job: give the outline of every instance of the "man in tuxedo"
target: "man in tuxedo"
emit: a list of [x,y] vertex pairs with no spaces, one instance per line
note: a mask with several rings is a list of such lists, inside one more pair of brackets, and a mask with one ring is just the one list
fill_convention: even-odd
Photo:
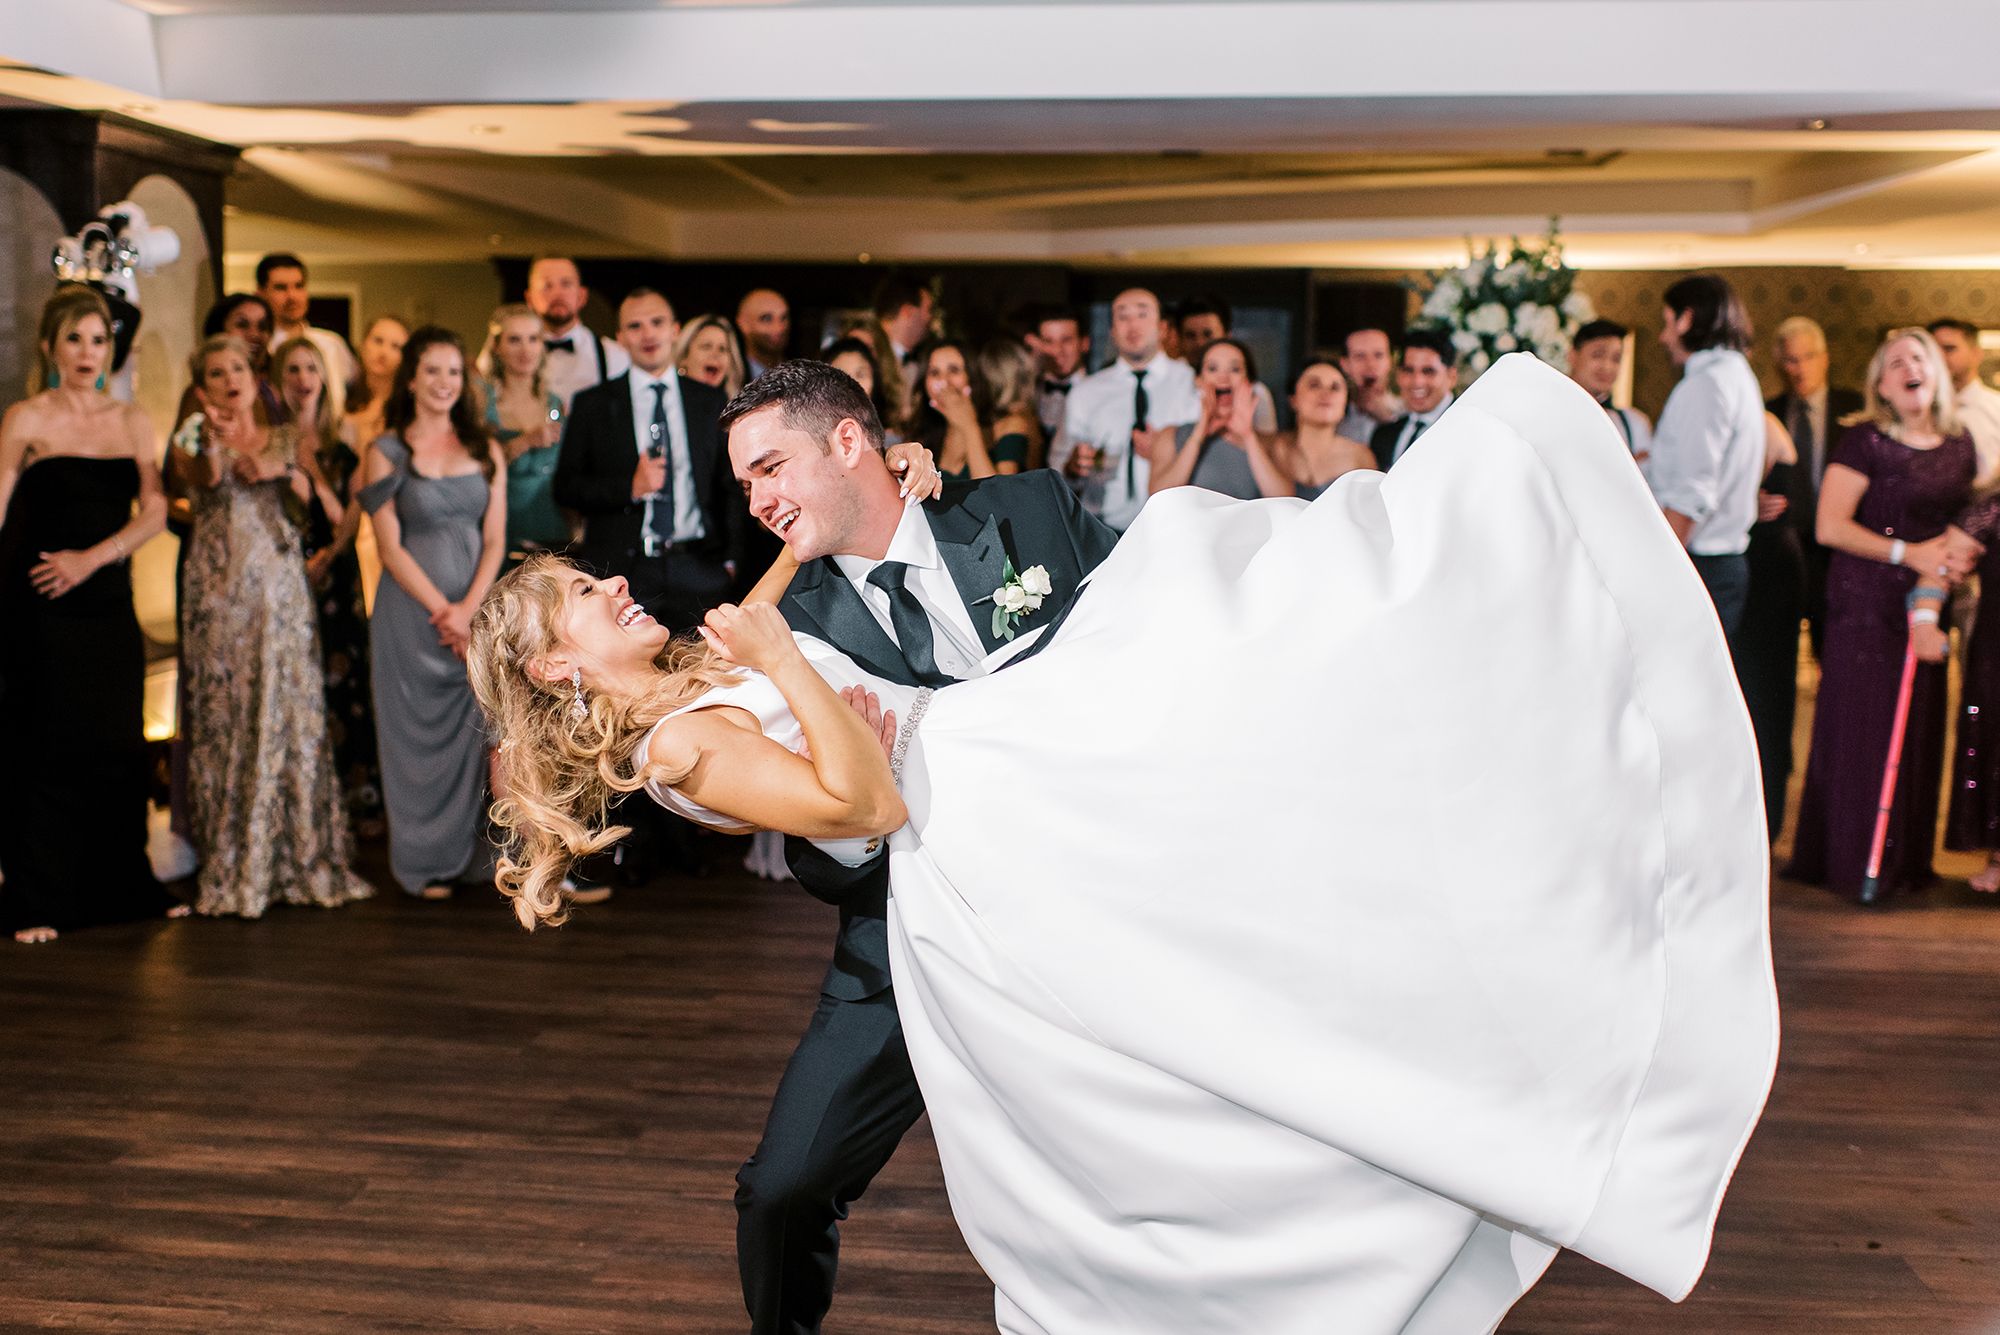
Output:
[[1431,327],[1406,330],[1401,356],[1397,365],[1397,383],[1406,411],[1400,416],[1375,428],[1369,442],[1380,469],[1387,472],[1452,404],[1458,377],[1455,346],[1446,332]]
[[619,308],[619,339],[632,364],[629,372],[577,393],[564,433],[553,483],[554,499],[584,516],[584,533],[573,552],[577,560],[600,576],[623,575],[633,595],[658,622],[680,632],[696,625],[710,608],[727,599],[741,553],[747,516],[720,440],[718,418],[725,400],[722,391],[679,375],[673,368],[673,345],[679,329],[669,302],[656,291],[640,287],[627,296]]
[[1352,330],[1345,336],[1340,366],[1350,385],[1350,400],[1347,412],[1339,427],[1339,435],[1362,443],[1369,442],[1378,426],[1401,417],[1405,407],[1390,388],[1395,354],[1389,331],[1374,327]]
[[1830,455],[1844,431],[1840,420],[1864,406],[1862,395],[1854,390],[1829,387],[1827,341],[1821,325],[1806,316],[1793,316],[1777,326],[1773,355],[1785,389],[1764,405],[1788,429],[1799,461],[1776,479],[1784,485],[1778,492],[1759,492],[1759,524],[1783,521],[1796,533],[1805,558],[1804,612],[1816,658],[1822,646],[1828,552],[1816,539],[1817,491]]
[[[821,362],[793,361],[779,365],[733,400],[722,415],[729,456],[755,519],[782,537],[802,565],[781,607],[791,625],[838,647],[880,678],[935,687],[998,670],[1037,651],[1071,605],[1080,583],[1112,549],[1116,535],[1082,511],[1058,475],[1045,470],[948,484],[942,497],[919,507],[905,503],[882,457],[883,430],[868,397],[851,378]],[[790,839],[787,855],[802,886],[840,908],[840,932],[819,1005],[777,1088],[762,1141],[738,1174],[739,1261],[753,1335],[807,1335],[818,1330],[832,1300],[841,1221],[923,1110],[891,990],[886,924],[887,858],[879,840],[836,851]],[[993,633],[990,599],[1010,561],[1017,572],[1045,567],[1053,590],[1009,642]]]
[[757,288],[742,297],[735,319],[736,326],[744,341],[746,356],[746,381],[754,381],[779,362],[785,359],[790,333],[790,308],[783,295],[770,288]]
[[915,350],[929,335],[935,309],[930,287],[905,274],[891,273],[882,280],[875,291],[872,308],[877,327],[875,341],[877,348],[887,347],[888,359],[901,371],[901,383],[882,385],[882,398],[898,421],[909,412],[919,372],[914,356]]
[[525,301],[543,321],[546,357],[544,375],[549,390],[558,395],[567,414],[578,392],[624,374],[631,364],[621,344],[601,337],[582,324],[579,316],[590,298],[574,261],[566,257],[544,255],[531,263]]
[[1037,414],[1043,428],[1045,440],[1053,440],[1063,424],[1069,395],[1085,377],[1090,340],[1081,318],[1074,310],[1054,307],[1034,311],[1032,322],[1022,339],[1037,361]]

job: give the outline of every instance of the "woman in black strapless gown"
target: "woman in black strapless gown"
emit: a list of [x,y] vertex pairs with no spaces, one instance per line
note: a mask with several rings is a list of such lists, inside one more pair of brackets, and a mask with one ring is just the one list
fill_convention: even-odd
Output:
[[127,554],[164,527],[165,501],[151,458],[152,433],[142,414],[95,391],[95,383],[110,355],[102,304],[92,293],[64,289],[52,300],[43,321],[44,372],[54,371],[59,384],[10,409],[0,431],[0,661],[0,926],[28,941],[80,926],[159,916],[176,905],[153,877],[146,853],[148,768],[141,720],[145,651],[134,612]]

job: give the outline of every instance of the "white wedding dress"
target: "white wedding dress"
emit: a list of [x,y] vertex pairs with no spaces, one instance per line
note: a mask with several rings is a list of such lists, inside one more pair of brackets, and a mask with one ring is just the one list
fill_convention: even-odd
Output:
[[[938,691],[915,733],[901,779],[912,819],[893,839],[890,931],[897,1000],[965,1240],[997,1286],[997,1324],[1010,1335],[1293,1335],[1488,1331],[1565,1246],[1678,1299],[1702,1272],[1720,1198],[1769,1090],[1778,1038],[1767,924],[1767,851],[1752,734],[1711,603],[1599,406],[1553,371],[1515,355],[1484,375],[1391,475],[1350,472],[1317,501],[1237,502],[1188,487],[1155,496],[1044,652],[995,675]],[[748,708],[787,746],[800,736],[775,688],[753,676],[697,703]],[[903,710],[912,692],[870,677],[822,643],[803,645],[831,684],[863,683]]]

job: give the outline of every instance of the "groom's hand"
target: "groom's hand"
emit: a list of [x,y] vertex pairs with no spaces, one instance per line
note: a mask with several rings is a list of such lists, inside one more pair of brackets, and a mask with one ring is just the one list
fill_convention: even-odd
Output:
[[843,700],[860,715],[876,735],[886,758],[892,755],[898,729],[895,712],[882,710],[877,696],[859,685],[843,689],[840,693]]

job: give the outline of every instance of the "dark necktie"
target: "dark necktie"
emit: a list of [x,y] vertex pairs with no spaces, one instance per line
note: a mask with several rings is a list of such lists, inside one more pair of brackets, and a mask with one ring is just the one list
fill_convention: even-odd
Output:
[[[651,546],[656,549],[672,540],[674,527],[674,480],[670,447],[671,437],[665,399],[668,384],[663,381],[653,384],[654,402],[648,432],[647,457],[667,459],[668,466],[662,488],[647,498],[645,528]],[[656,555],[658,550],[649,550],[647,555]]]
[[1810,479],[1816,484],[1821,474],[1822,466],[1812,428],[1810,407],[1806,399],[1794,397],[1788,417],[1787,430],[1791,433],[1801,468],[1806,470]]
[[[1146,369],[1135,369],[1134,374],[1135,378],[1134,399],[1134,429],[1142,432],[1147,429],[1149,410],[1149,399],[1145,385]],[[1136,441],[1128,443],[1126,454],[1126,482],[1128,500],[1136,495],[1136,470],[1135,465]]]
[[1425,418],[1412,416],[1411,421],[1411,427],[1407,440],[1397,453],[1396,458],[1392,463],[1406,455],[1431,423]]
[[574,335],[558,339],[545,339],[545,349],[550,352],[562,351],[571,353],[575,353]]
[[1044,378],[1041,382],[1041,388],[1044,393],[1051,393],[1066,396],[1073,387],[1071,381],[1052,378]]
[[1809,405],[1804,399],[1794,398],[1788,416],[1787,428],[1792,434],[1798,459],[1784,478],[1787,501],[1786,519],[1809,542],[1816,540],[1817,487],[1823,463],[1816,448]]
[[866,577],[869,583],[883,590],[888,595],[892,627],[904,658],[918,684],[933,688],[950,684],[954,679],[940,672],[936,666],[933,633],[930,619],[911,591],[906,586],[907,564],[895,561],[883,561]]

